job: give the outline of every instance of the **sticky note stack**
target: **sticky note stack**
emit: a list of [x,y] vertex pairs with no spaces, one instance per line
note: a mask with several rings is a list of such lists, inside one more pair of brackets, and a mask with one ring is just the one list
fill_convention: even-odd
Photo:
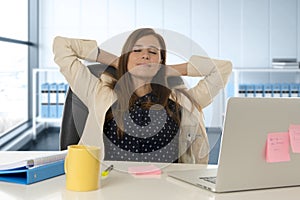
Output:
[[138,166],[128,167],[128,173],[129,173],[135,176],[160,176],[161,174],[161,169],[152,164],[150,165],[142,166]]

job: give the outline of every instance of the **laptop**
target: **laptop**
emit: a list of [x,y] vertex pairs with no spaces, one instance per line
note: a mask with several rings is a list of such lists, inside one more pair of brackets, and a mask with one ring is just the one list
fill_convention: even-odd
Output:
[[300,186],[300,153],[294,153],[289,146],[290,161],[284,162],[266,162],[266,144],[268,133],[287,132],[291,124],[300,125],[300,98],[253,98],[233,97],[228,100],[227,104],[219,155],[218,166],[216,169],[211,169],[180,171],[173,171],[168,173],[168,176],[172,177],[211,191],[220,193],[223,192],[241,191],[248,190],[272,188],[294,186]]

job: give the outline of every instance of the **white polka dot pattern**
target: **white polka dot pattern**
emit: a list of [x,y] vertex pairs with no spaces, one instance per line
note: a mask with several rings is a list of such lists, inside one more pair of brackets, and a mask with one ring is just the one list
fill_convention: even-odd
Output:
[[[178,156],[178,133],[179,127],[175,120],[163,109],[146,109],[142,108],[142,104],[150,100],[155,103],[157,102],[156,96],[150,93],[138,99],[133,106],[129,109],[129,113],[124,115],[124,134],[123,138],[118,138],[117,133],[117,125],[114,119],[105,122],[104,129],[105,160],[139,161],[146,162],[177,162]],[[170,109],[174,114],[176,111],[175,104],[171,99],[167,102]]]

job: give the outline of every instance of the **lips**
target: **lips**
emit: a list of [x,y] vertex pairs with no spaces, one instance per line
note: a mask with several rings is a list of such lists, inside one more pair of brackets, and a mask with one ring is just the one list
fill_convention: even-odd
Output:
[[142,66],[149,67],[152,66],[148,63],[138,63],[137,66]]

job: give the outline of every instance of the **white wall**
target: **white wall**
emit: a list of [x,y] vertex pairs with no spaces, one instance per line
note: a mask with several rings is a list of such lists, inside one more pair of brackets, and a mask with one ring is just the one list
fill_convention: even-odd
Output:
[[[196,42],[206,51],[209,56],[230,59],[236,67],[246,67],[261,68],[270,67],[272,57],[296,57],[300,60],[300,43],[299,39],[300,29],[300,0],[150,0],[42,0],[40,4],[40,23],[41,27],[40,34],[40,67],[52,68],[56,67],[53,61],[52,46],[52,40],[57,35],[61,35],[71,37],[96,39],[100,43],[115,35],[141,27],[149,27],[167,29],[183,34]],[[206,125],[211,126],[221,126],[222,122],[221,116],[224,109],[222,101],[223,95],[219,95],[213,105],[205,109],[206,117]],[[250,76],[251,81],[259,81],[266,78],[270,78],[270,74],[266,76]]]

